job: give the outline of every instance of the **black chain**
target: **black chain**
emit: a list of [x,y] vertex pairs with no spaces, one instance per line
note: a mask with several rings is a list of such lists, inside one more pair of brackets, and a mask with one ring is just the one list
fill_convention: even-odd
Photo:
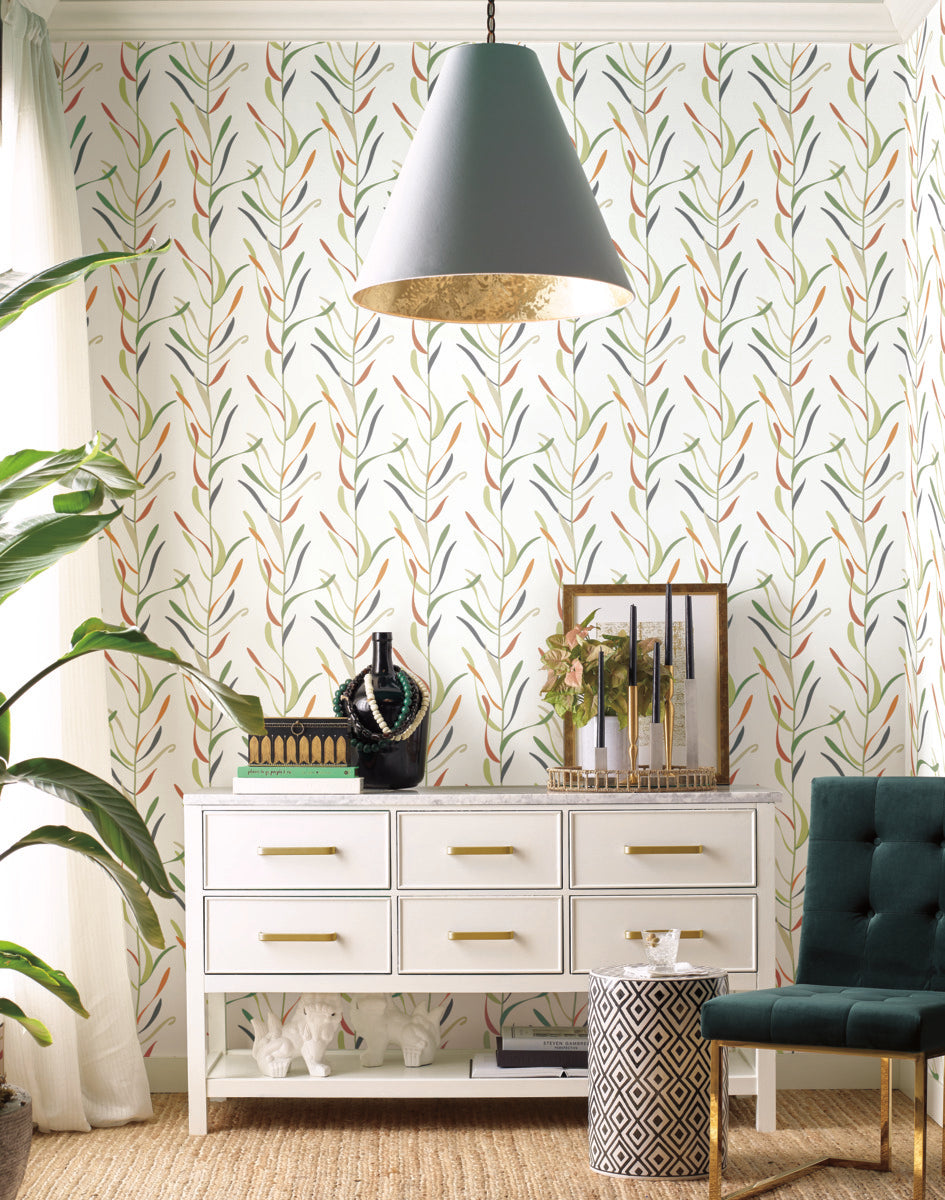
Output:
[[495,4],[494,0],[488,0],[487,7],[487,43],[495,43]]

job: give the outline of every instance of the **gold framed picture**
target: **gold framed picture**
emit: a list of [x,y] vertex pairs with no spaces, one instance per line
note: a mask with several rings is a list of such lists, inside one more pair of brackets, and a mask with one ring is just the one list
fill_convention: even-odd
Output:
[[[692,666],[698,692],[699,713],[698,728],[700,766],[714,770],[716,786],[729,784],[729,737],[727,611],[727,590],[725,584],[672,582],[671,597],[676,713],[684,712],[686,691],[687,597],[691,598],[692,624]],[[665,638],[666,584],[564,584],[562,606],[565,632],[587,623],[602,633],[629,633],[630,605],[636,605],[639,642]],[[575,729],[571,714],[564,714],[564,766],[577,765]],[[686,762],[685,727],[677,720],[674,736],[674,761]]]

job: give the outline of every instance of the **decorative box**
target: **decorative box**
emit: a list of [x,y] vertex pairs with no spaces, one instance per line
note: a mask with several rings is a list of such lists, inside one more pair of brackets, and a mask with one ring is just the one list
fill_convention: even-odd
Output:
[[248,765],[272,765],[356,766],[357,752],[351,742],[350,723],[345,719],[327,717],[323,718],[264,718],[266,732],[264,736],[252,735],[248,737]]

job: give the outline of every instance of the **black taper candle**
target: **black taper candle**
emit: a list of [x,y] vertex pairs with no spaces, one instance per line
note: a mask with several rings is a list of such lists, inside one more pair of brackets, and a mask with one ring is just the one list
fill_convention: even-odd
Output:
[[664,658],[664,664],[668,667],[673,665],[673,638],[672,615],[672,592],[671,583],[667,581],[666,588],[665,612]]
[[631,603],[630,610],[630,638],[629,661],[629,686],[637,686],[638,682],[637,669],[637,606]]
[[685,627],[686,649],[685,678],[694,679],[694,651],[693,628],[692,601],[691,595],[685,595]]
[[661,677],[660,659],[661,655],[661,644],[658,640],[654,643],[653,660],[653,691],[652,714],[652,723],[657,724],[661,723],[661,697],[660,693]]
[[604,689],[604,655],[603,650],[598,650],[597,682],[597,734],[596,747],[601,748],[605,746],[605,712]]

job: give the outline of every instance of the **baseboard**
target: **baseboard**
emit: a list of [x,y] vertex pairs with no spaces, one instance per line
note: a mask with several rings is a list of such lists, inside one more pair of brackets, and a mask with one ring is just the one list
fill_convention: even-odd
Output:
[[[848,1088],[878,1088],[879,1067],[876,1059],[786,1052],[778,1054],[776,1068],[778,1089],[814,1090]],[[187,1091],[187,1065],[184,1057],[149,1057],[145,1062],[151,1093],[183,1092]],[[930,1076],[928,1083],[929,1114],[940,1124],[942,1119],[943,1085]],[[894,1064],[892,1085],[912,1097],[911,1066]]]
[[[879,1087],[879,1064],[877,1059],[824,1054],[784,1052],[777,1054],[776,1065],[777,1089],[813,1090],[828,1089],[870,1089]],[[894,1087],[898,1085],[894,1075],[892,1081]]]
[[[943,1082],[929,1073],[927,1077],[927,1111],[929,1118],[937,1124],[943,1125]],[[893,1084],[910,1099],[914,1099],[914,1070],[911,1062],[902,1061],[894,1064],[894,1071],[898,1068],[898,1079],[894,1072],[892,1079]],[[940,1073],[945,1065],[945,1060],[939,1059],[932,1063]]]
[[183,1057],[149,1057],[144,1060],[151,1093],[178,1093],[187,1091],[187,1060]]
[[[929,1075],[927,1082],[927,1109],[929,1117],[939,1125],[943,1125],[943,1102],[945,1102],[945,1095],[943,1095],[943,1083]],[[941,1059],[938,1064],[940,1070],[942,1066]]]

